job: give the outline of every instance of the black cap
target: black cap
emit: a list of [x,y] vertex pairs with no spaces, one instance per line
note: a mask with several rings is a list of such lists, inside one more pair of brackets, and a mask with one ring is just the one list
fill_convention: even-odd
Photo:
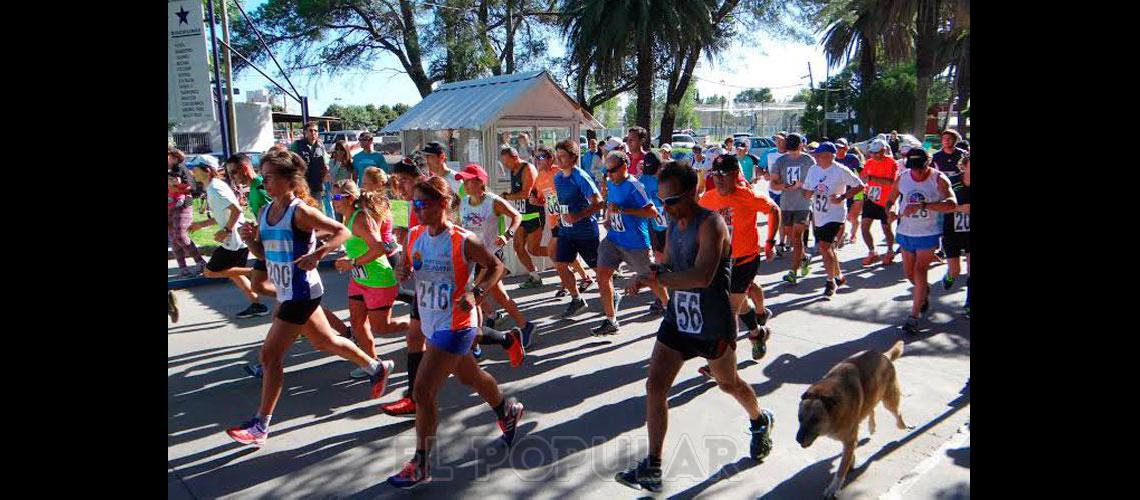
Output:
[[433,154],[437,155],[444,154],[445,150],[444,146],[441,143],[434,141],[428,143],[422,150],[423,153],[428,154]]
[[710,170],[730,172],[735,171],[740,169],[739,161],[735,154],[723,154],[715,158]]
[[916,147],[908,150],[905,156],[907,168],[919,168],[926,165],[929,159],[928,153],[922,147]]

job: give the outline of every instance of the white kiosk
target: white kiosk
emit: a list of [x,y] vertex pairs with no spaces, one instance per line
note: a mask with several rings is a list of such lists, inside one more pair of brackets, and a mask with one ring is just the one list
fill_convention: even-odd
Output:
[[[488,172],[491,192],[498,193],[510,191],[510,174],[500,162],[498,152],[504,141],[517,148],[524,160],[530,160],[531,151],[522,147],[519,141],[520,133],[527,133],[530,148],[543,144],[552,146],[563,139],[572,138],[577,142],[582,128],[600,129],[603,125],[585,111],[544,70],[443,84],[403,115],[388,124],[380,133],[400,133],[404,155],[409,155],[429,142],[438,141],[446,146],[449,166],[458,171],[467,163],[478,163]],[[509,245],[504,253],[506,266],[516,276],[525,272]],[[544,270],[551,264],[547,258],[532,258],[537,268]],[[544,244],[550,238],[547,230],[543,237]]]

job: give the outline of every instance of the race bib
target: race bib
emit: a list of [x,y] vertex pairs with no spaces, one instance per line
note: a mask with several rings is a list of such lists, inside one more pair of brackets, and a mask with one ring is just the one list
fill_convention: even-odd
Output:
[[418,305],[422,309],[445,312],[450,310],[452,285],[449,283],[438,283],[426,281],[417,281],[417,287]]
[[610,231],[617,232],[625,232],[624,219],[621,214],[613,213],[609,213],[608,215],[610,222]]
[[786,179],[783,179],[785,184],[793,184],[799,180],[800,174],[800,167],[786,167]]
[[368,274],[366,270],[363,266],[353,266],[351,273],[351,277],[359,281],[363,281],[368,279]]
[[882,190],[881,186],[873,185],[868,185],[866,195],[872,201],[876,202],[880,201],[881,194]]
[[554,213],[558,213],[558,209],[559,207],[557,195],[555,190],[550,189],[543,192],[545,200],[546,209],[547,213],[553,214]]
[[821,213],[827,213],[828,197],[825,195],[815,194],[813,198],[813,208],[816,212]]
[[700,335],[703,324],[703,319],[700,308],[700,295],[697,293],[681,291],[676,291],[674,299],[671,301],[674,305],[678,329],[680,331],[687,334]]
[[927,209],[920,208],[908,217],[915,219],[924,219],[928,217],[929,213]]
[[569,213],[569,209],[568,205],[558,205],[557,213],[561,214],[560,215],[559,219],[561,223],[562,227],[573,227],[573,224],[567,221],[566,217]]
[[526,213],[527,207],[527,202],[524,198],[524,200],[513,200],[516,210],[521,214]]
[[959,212],[954,212],[954,228],[955,232],[970,232],[970,214],[963,213]]
[[292,263],[275,263],[267,261],[267,268],[270,279],[278,289],[286,289],[291,288],[292,278]]

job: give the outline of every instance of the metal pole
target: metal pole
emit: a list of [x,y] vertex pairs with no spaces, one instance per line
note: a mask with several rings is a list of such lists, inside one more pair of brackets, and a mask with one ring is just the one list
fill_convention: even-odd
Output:
[[825,71],[825,81],[823,82],[824,88],[824,117],[822,131],[822,138],[827,138],[827,113],[829,109],[828,107],[829,87],[829,73],[830,65],[827,63]]
[[231,153],[228,142],[227,118],[223,101],[224,98],[221,90],[220,67],[220,63],[215,26],[215,21],[213,4],[213,0],[208,0],[207,4],[210,30],[213,60],[213,70],[215,89],[215,93],[219,115],[218,119],[220,127],[220,135],[222,139],[223,160],[228,159]]
[[303,126],[308,123],[309,119],[309,111],[308,100],[307,96],[301,96],[301,108],[302,124]]
[[238,151],[236,123],[236,113],[234,100],[231,59],[230,52],[228,49],[230,43],[227,8],[228,0],[221,0],[222,33],[225,50],[223,50],[224,72],[226,84],[226,101],[228,138],[231,151]]

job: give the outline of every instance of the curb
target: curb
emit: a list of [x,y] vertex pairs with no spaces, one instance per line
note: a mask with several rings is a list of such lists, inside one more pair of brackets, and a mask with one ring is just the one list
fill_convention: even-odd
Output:
[[[229,278],[208,278],[201,276],[183,279],[172,278],[168,278],[168,289],[172,290],[183,289],[212,284],[223,283],[229,282]],[[319,262],[318,269],[330,269],[334,268],[334,263],[335,259],[326,259]]]

